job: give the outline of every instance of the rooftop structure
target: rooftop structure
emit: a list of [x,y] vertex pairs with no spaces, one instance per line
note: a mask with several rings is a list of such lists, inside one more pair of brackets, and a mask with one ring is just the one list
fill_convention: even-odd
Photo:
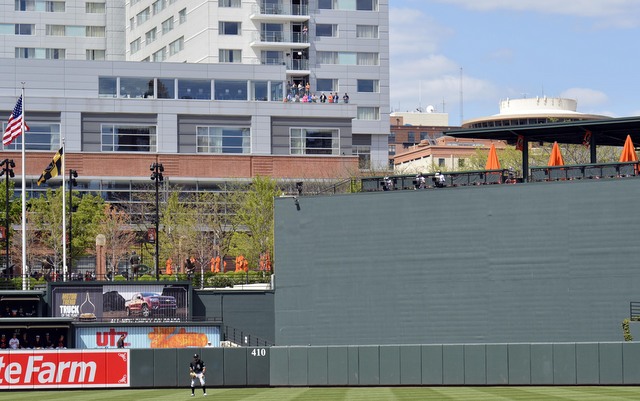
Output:
[[491,116],[472,119],[464,121],[462,125],[463,128],[482,128],[521,125],[538,124],[553,122],[581,121],[596,120],[607,118],[606,116],[581,113],[577,111],[577,101],[573,99],[548,97],[543,97],[516,99],[507,99],[500,102],[500,110],[499,114]]

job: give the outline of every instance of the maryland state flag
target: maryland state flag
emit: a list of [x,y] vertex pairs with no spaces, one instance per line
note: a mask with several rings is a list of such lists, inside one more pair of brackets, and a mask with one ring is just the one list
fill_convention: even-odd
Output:
[[61,171],[62,167],[63,148],[61,147],[57,153],[54,156],[52,160],[42,173],[37,182],[38,186],[50,179],[55,177],[59,175]]

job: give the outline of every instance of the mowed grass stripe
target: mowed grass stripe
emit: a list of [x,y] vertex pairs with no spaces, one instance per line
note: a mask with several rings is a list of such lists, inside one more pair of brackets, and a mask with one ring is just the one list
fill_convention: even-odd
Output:
[[619,401],[640,400],[640,387],[634,386],[607,387],[601,386],[551,386],[545,387],[523,386],[521,387],[367,387],[313,388],[268,388],[208,389],[208,397],[203,397],[201,388],[196,388],[196,397],[190,397],[190,388],[174,389],[152,389],[130,390],[122,389],[100,390],[61,390],[39,391],[0,391],[0,401],[43,401],[163,401],[208,399],[230,401],[314,401],[322,400],[333,401],[431,401],[535,401],[539,400],[584,401],[594,400]]

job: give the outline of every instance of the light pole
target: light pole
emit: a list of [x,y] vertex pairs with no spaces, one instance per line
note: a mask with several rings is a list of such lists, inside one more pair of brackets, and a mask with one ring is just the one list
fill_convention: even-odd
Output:
[[78,175],[76,170],[70,169],[69,172],[69,226],[68,230],[69,250],[69,269],[73,271],[73,264],[72,241],[72,223],[73,207],[72,188],[78,184],[76,179]]
[[162,164],[157,162],[157,155],[156,157],[156,162],[150,166],[150,171],[152,171],[151,178],[155,183],[155,205],[156,209],[155,214],[155,267],[156,281],[159,281],[159,183],[163,181],[163,173],[164,169]]
[[6,194],[5,201],[6,205],[5,214],[5,236],[5,253],[6,251],[5,273],[9,275],[10,254],[9,247],[9,216],[10,212],[9,193],[9,179],[15,176],[13,169],[16,165],[12,159],[4,159],[0,164],[1,169],[0,173],[0,177],[4,174],[6,181]]

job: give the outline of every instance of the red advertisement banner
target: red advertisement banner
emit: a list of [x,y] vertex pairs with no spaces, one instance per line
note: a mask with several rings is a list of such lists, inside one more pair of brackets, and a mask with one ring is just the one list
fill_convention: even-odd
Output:
[[66,388],[115,387],[130,387],[130,365],[129,350],[87,350],[83,351],[71,350],[34,350],[32,351],[13,351],[0,353],[0,389],[21,389]]

